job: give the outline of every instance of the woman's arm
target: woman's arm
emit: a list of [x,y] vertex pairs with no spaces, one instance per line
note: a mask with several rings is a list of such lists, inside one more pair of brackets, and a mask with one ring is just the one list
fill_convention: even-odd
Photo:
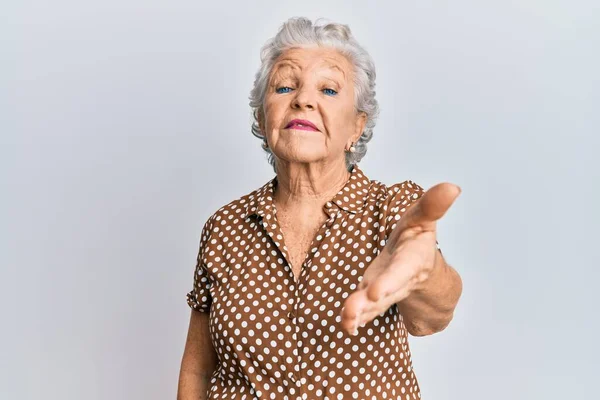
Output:
[[405,299],[397,303],[400,312],[403,316],[405,325],[409,333],[414,336],[421,336],[430,335],[441,331],[447,327],[452,319],[454,311],[462,293],[462,279],[456,270],[446,263],[440,251],[436,250],[435,264],[425,281],[421,282],[417,288]]
[[217,364],[217,355],[211,343],[209,331],[209,312],[200,312],[192,309],[186,343],[181,365],[178,388],[177,400],[206,400],[210,387],[210,379],[216,368]]

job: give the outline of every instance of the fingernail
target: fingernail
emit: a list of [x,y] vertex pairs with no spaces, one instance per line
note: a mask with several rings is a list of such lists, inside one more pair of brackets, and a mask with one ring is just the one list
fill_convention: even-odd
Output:
[[357,329],[358,327],[356,323],[355,322],[352,326],[352,327],[349,332],[349,334],[355,336],[357,333]]

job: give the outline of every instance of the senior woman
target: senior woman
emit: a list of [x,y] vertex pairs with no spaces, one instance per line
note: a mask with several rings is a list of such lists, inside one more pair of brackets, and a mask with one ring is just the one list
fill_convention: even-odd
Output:
[[451,320],[463,287],[458,273],[444,261],[436,239],[436,224],[461,192],[458,186],[448,183],[439,184],[426,191],[410,179],[389,186],[369,178],[358,166],[372,134],[379,108],[375,96],[375,69],[369,54],[355,41],[347,25],[313,23],[305,18],[291,18],[262,49],[262,63],[250,96],[255,118],[253,134],[261,138],[276,175],[258,189],[220,208],[204,223],[192,289],[186,297],[192,312],[179,380],[178,399],[418,399],[422,395],[412,364],[407,335],[424,336],[443,330]]

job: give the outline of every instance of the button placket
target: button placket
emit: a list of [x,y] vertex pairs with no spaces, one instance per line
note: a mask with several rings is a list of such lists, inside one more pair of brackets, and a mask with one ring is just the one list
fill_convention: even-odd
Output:
[[[300,395],[302,382],[300,366],[302,362],[301,330],[298,321],[300,298],[300,292],[304,287],[308,279],[313,262],[314,255],[319,251],[319,247],[325,238],[330,226],[330,220],[332,225],[338,214],[334,210],[329,219],[318,231],[310,246],[310,249],[305,261],[302,265],[301,271],[299,275],[294,294],[295,301],[291,311],[287,314],[293,316],[292,322],[295,329],[293,336],[296,342],[295,350],[297,354],[296,358],[297,362],[292,373]],[[328,204],[333,207],[330,202]],[[322,238],[317,240],[320,236]]]
[[[295,384],[300,396],[302,383],[300,366],[302,362],[302,354],[301,329],[298,322],[300,300],[300,293],[308,280],[313,262],[314,255],[319,252],[321,243],[324,241],[331,228],[335,223],[341,212],[341,204],[336,205],[330,201],[326,203],[326,212],[329,217],[320,228],[313,239],[307,256],[303,263],[298,277],[294,276],[289,261],[288,249],[277,219],[275,207],[266,207],[271,211],[263,226],[274,244],[284,258],[284,264],[292,282],[289,287],[291,293],[293,293],[294,300],[287,316],[293,328],[292,333],[292,341],[295,342],[292,352],[292,357],[296,359],[296,363],[288,374],[288,379]],[[283,237],[278,246],[276,238],[279,234]]]
[[[303,278],[305,267],[302,268],[298,278],[295,277],[289,262],[288,250],[285,242],[285,238],[277,245],[277,235],[283,235],[278,222],[275,210],[273,206],[273,212],[267,215],[267,221],[261,220],[264,229],[267,233],[276,249],[278,249],[284,260],[284,265],[292,282],[289,288],[293,295],[294,301],[290,310],[287,315],[293,327],[292,336],[293,347],[291,356],[297,360],[293,370],[288,373],[288,379],[298,387],[301,385],[299,374],[298,366],[301,361],[300,358],[299,338],[301,334],[297,321],[299,298],[299,287]],[[272,209],[268,205],[266,209]],[[294,356],[294,350],[298,353]]]

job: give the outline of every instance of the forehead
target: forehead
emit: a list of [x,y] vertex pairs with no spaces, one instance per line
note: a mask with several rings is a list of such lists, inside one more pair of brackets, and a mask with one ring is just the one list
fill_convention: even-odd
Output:
[[273,73],[292,70],[296,70],[301,71],[311,69],[319,69],[328,70],[341,75],[344,79],[351,74],[351,66],[346,57],[334,49],[324,48],[295,48],[284,51],[278,58],[273,67]]

